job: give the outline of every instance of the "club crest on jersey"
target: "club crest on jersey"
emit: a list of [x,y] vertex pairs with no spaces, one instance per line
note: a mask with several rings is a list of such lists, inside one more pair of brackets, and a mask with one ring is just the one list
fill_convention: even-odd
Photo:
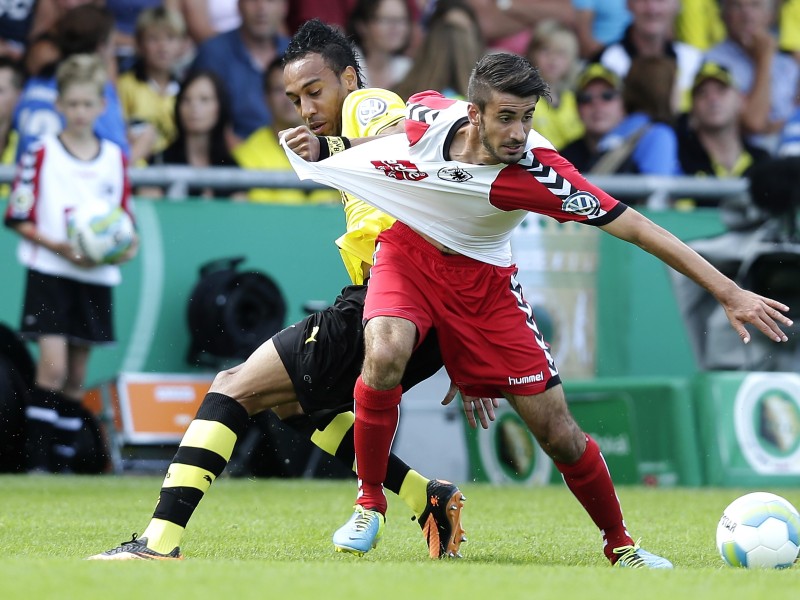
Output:
[[388,177],[398,180],[419,181],[428,177],[428,174],[418,169],[416,165],[409,161],[405,160],[387,160],[385,161],[371,161],[375,168],[383,172]]
[[468,172],[460,167],[452,167],[450,168],[446,167],[439,170],[437,174],[440,179],[453,182],[460,183],[466,182],[474,177]]
[[373,98],[367,98],[359,103],[356,112],[359,123],[363,126],[365,126],[377,117],[387,112],[388,105],[385,101],[379,98],[371,97]]
[[599,199],[591,193],[584,191],[578,191],[568,196],[562,203],[562,210],[566,212],[592,218],[600,216],[605,213],[601,209]]

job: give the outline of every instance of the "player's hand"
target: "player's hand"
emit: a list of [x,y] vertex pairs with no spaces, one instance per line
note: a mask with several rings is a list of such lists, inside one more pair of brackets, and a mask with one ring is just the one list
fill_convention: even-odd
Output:
[[745,322],[753,325],[766,336],[776,342],[787,342],[788,338],[779,325],[792,326],[793,322],[783,313],[789,310],[787,306],[770,298],[764,297],[746,290],[739,289],[731,300],[721,303],[732,326],[745,344],[749,343],[751,337],[744,326]]
[[279,132],[279,138],[285,139],[287,146],[300,157],[309,162],[317,162],[320,152],[320,143],[316,135],[315,136],[307,126],[300,126],[294,128],[283,130]]
[[90,268],[98,265],[92,259],[76,250],[69,242],[56,244],[55,252],[70,262],[79,267],[86,268]]
[[[494,421],[496,417],[494,409],[499,407],[499,400],[495,398],[479,398],[466,395],[461,393],[465,416],[471,428],[477,428],[477,422],[475,416],[477,414],[482,428],[488,429],[490,421]],[[450,404],[455,397],[459,390],[455,384],[451,382],[450,387],[446,395],[440,404],[445,405]]]

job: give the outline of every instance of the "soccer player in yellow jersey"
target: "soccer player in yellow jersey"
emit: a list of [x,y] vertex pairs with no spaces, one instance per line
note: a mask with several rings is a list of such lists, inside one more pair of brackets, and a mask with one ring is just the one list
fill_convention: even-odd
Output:
[[[107,560],[148,559],[165,560],[181,558],[179,545],[188,520],[213,481],[221,474],[250,415],[279,406],[279,415],[293,414],[292,408],[298,402],[314,443],[352,467],[354,459],[353,424],[353,390],[363,362],[363,304],[376,236],[394,221],[356,198],[344,197],[347,231],[337,242],[354,285],[346,287],[331,307],[283,330],[261,346],[241,365],[219,373],[183,438],[162,485],[157,508],[142,535],[91,558]],[[287,93],[307,125],[283,132],[292,149],[310,159],[323,159],[357,141],[356,136],[371,136],[402,129],[405,109],[402,100],[390,91],[362,89],[354,47],[337,30],[314,19],[303,25],[292,39],[285,56],[284,80]],[[425,478],[392,454],[384,486],[399,495],[411,509],[422,528],[431,558],[458,556],[461,542],[465,540],[461,522],[462,494],[452,482]],[[442,364],[435,336],[429,335],[425,343],[413,353],[402,382],[405,390],[437,372]],[[492,400],[462,397],[469,424],[476,425],[475,413],[485,428],[494,416]],[[453,385],[443,403],[453,400]]]

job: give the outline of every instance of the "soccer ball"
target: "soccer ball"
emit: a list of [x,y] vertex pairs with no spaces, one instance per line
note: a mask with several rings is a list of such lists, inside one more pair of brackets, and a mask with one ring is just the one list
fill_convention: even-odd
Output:
[[730,566],[750,568],[788,568],[797,560],[800,549],[800,514],[788,501],[777,495],[765,492],[753,492],[738,498],[725,509],[717,527],[716,538],[717,547],[723,560]]
[[68,219],[68,237],[71,244],[77,253],[85,255],[97,263],[108,263],[118,258],[129,249],[134,240],[135,230],[133,223],[127,212],[120,207],[111,207],[101,202],[87,202],[77,206],[74,210],[70,211]]

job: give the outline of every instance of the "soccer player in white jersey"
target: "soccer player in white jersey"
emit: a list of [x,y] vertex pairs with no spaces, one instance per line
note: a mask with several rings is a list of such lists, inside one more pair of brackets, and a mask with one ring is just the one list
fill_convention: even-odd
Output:
[[778,324],[790,325],[785,305],[741,289],[674,236],[585,180],[545,139],[530,128],[536,102],[549,91],[534,67],[517,55],[492,53],[478,61],[469,84],[469,103],[447,99],[432,91],[410,97],[404,135],[394,135],[360,145],[320,163],[306,163],[289,150],[290,161],[302,178],[310,178],[353,193],[399,220],[379,236],[365,307],[365,361],[355,391],[356,405],[355,444],[359,485],[355,513],[332,537],[336,549],[361,554],[373,548],[382,533],[386,503],[382,487],[386,459],[398,421],[402,377],[408,357],[432,327],[437,330],[443,358],[451,378],[463,393],[474,396],[506,397],[558,468],[568,486],[601,531],[605,555],[611,563],[622,567],[672,568],[670,561],[642,549],[628,533],[612,480],[597,443],[582,431],[570,414],[555,365],[514,274],[509,241],[511,232],[528,211],[596,226],[617,237],[640,246],[708,290],[724,306],[731,323],[745,343],[750,339],[743,323],[749,323],[777,342],[788,340]]

